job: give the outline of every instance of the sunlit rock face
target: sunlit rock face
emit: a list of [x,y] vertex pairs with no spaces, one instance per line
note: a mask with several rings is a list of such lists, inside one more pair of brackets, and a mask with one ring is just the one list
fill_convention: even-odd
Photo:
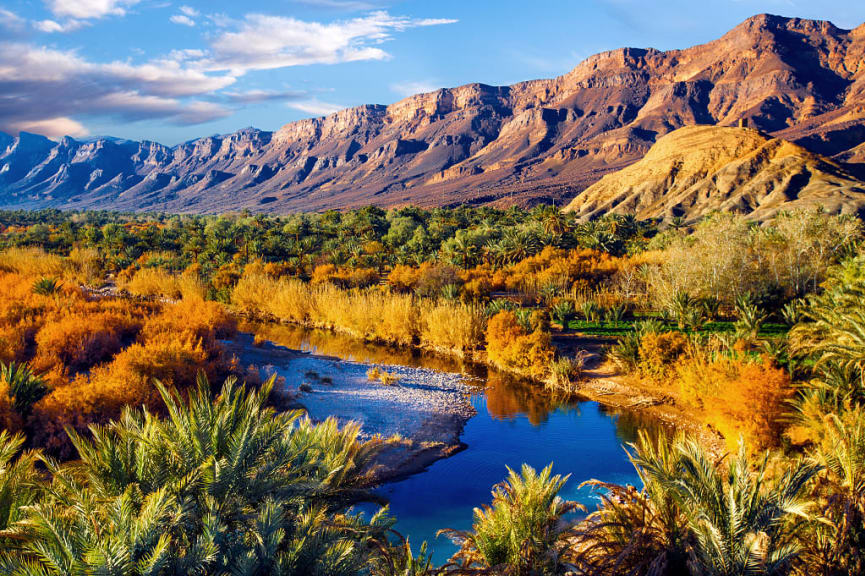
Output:
[[840,164],[783,139],[770,137],[754,129],[711,126],[688,126],[660,138],[643,159],[620,171],[606,176],[578,195],[565,209],[577,213],[584,221],[608,213],[633,214],[640,218],[682,219],[693,222],[714,211],[743,213],[756,220],[769,220],[780,210],[821,208],[832,213],[861,214],[865,208],[865,185]]
[[865,160],[865,25],[848,32],[825,22],[762,15],[751,18],[714,42],[678,51],[626,48],[595,55],[561,77],[498,87],[474,84],[412,96],[389,106],[369,105],[343,110],[329,116],[291,123],[273,133],[248,128],[229,135],[208,137],[173,147],[111,139],[81,142],[68,138],[56,143],[34,135],[0,136],[0,205],[24,207],[102,208],[204,212],[245,209],[278,212],[376,205],[531,204],[542,200],[565,204],[602,177],[642,159],[659,137],[687,125],[735,126],[744,118],[752,129],[785,139],[843,164],[843,168],[856,174]]

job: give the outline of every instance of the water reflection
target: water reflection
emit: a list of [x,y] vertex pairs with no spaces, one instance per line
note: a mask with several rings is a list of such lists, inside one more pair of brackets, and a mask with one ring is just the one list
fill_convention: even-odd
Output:
[[[594,402],[558,402],[537,390],[537,386],[497,371],[451,358],[366,343],[330,332],[266,323],[245,323],[240,329],[287,347],[350,360],[421,367],[465,374],[478,385],[478,393],[471,397],[478,414],[467,422],[461,439],[469,448],[449,458],[436,462],[424,472],[378,488],[377,493],[388,501],[398,521],[396,529],[409,537],[415,548],[423,541],[429,541],[435,563],[444,563],[456,549],[448,540],[436,537],[437,530],[443,528],[469,529],[471,525],[473,507],[490,501],[490,488],[505,477],[508,467],[518,469],[524,462],[538,469],[553,462],[555,473],[570,474],[570,480],[561,495],[566,499],[577,500],[592,510],[597,502],[597,494],[579,486],[581,482],[592,478],[615,483],[638,483],[638,479],[621,445],[633,441],[639,429],[659,429],[655,421],[642,414],[605,408]],[[371,512],[376,506],[360,507]]]
[[260,337],[287,348],[354,361],[383,364],[396,364],[465,374],[470,378],[469,382],[477,384],[486,397],[485,405],[490,417],[498,419],[511,419],[525,415],[531,424],[537,426],[545,422],[556,409],[569,406],[538,392],[536,384],[476,363],[468,362],[456,357],[443,356],[421,351],[369,343],[345,335],[322,330],[308,329],[296,326],[271,323],[243,322],[239,327],[241,331],[254,333]]

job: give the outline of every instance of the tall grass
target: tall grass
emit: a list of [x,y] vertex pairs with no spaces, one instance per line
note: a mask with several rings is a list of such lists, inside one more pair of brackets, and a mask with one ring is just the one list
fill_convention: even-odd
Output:
[[63,260],[61,257],[49,254],[38,248],[8,248],[0,253],[0,271],[31,274],[35,276],[61,276],[64,270]]
[[275,279],[262,275],[247,275],[240,279],[232,294],[232,303],[239,308],[252,314],[271,317],[287,322],[329,329],[349,334],[355,337],[405,346],[415,345],[463,355],[481,347],[484,339],[485,319],[481,308],[454,302],[436,302],[409,295],[393,294],[374,289],[343,290],[331,285],[309,285],[294,279]]
[[157,267],[147,267],[138,271],[128,280],[120,282],[120,287],[134,295],[149,298],[162,297],[175,300],[180,299],[193,299],[202,300],[206,297],[207,289],[205,285],[196,275],[184,273],[177,276]]

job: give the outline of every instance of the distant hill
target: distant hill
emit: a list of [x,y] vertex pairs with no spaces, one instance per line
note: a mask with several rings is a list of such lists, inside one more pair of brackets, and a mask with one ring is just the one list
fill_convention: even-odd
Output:
[[849,32],[826,22],[762,15],[751,18],[714,42],[677,51],[625,48],[592,56],[564,76],[500,87],[475,84],[413,96],[389,106],[369,105],[344,110],[328,116],[291,123],[273,133],[250,129],[169,147],[154,143],[108,139],[82,142],[67,138],[57,143],[28,133],[15,138],[0,134],[0,206],[213,212],[243,209],[277,212],[377,205],[530,204],[541,201],[567,202],[600,179],[641,159],[659,138],[681,127],[696,125],[734,126],[745,117],[760,132],[786,139],[843,164],[836,173],[861,173],[865,160],[865,24]]
[[757,221],[770,218],[780,209],[811,208],[821,206],[830,212],[859,214],[865,210],[865,184],[835,162],[788,141],[769,137],[752,129],[706,126],[693,126],[679,129],[659,139],[642,160],[620,171],[606,176],[579,195],[564,210],[577,212],[584,220],[608,213],[634,214],[640,219],[681,217],[692,222],[713,210],[748,214]]

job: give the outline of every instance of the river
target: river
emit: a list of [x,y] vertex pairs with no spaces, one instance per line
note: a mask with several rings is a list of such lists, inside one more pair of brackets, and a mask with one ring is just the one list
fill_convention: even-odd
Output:
[[491,487],[505,478],[508,466],[517,470],[524,462],[539,469],[553,462],[555,473],[571,476],[561,495],[565,499],[578,501],[592,511],[597,502],[597,494],[578,485],[591,478],[616,483],[637,483],[638,479],[622,445],[634,440],[638,428],[656,428],[657,424],[634,413],[613,413],[597,403],[588,401],[556,402],[535,390],[531,385],[479,366],[463,364],[457,359],[375,345],[333,333],[272,324],[248,324],[240,327],[243,331],[254,332],[279,345],[317,355],[332,356],[351,361],[416,367],[469,374],[475,384],[470,401],[478,413],[466,423],[461,440],[467,447],[453,456],[435,462],[424,471],[378,487],[377,494],[389,500],[391,512],[397,519],[396,530],[410,538],[414,549],[427,540],[436,565],[445,562],[456,549],[445,537],[435,538],[440,528],[467,529],[471,527],[474,508],[491,501]]

